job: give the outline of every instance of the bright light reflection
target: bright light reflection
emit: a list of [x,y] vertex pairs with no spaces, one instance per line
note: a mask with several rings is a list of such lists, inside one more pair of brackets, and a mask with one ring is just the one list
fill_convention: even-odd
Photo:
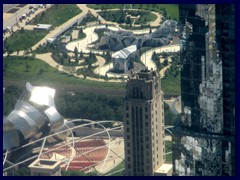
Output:
[[40,105],[49,105],[50,97],[53,98],[54,98],[55,94],[55,89],[50,88],[46,87],[34,87],[31,93],[30,101],[31,101]]

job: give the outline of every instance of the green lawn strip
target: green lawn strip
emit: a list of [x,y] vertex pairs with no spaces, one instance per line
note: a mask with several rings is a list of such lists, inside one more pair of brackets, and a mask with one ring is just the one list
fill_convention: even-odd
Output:
[[29,23],[34,25],[39,24],[51,24],[53,28],[59,26],[75,16],[81,13],[83,11],[75,4],[55,4],[46,11],[36,16],[36,18],[32,21]]
[[166,75],[164,78],[161,79],[161,85],[162,89],[165,94],[180,95],[181,93],[181,88],[180,75],[179,75],[176,77],[175,77],[171,74]]
[[20,30],[16,32],[11,36],[5,41],[4,46],[8,45],[12,52],[15,52],[19,50],[25,50],[30,48],[40,41],[42,39],[48,34],[48,31],[42,30]]
[[89,86],[97,88],[112,89],[124,89],[124,85],[125,84],[121,83],[101,82],[88,80],[75,77],[63,72],[58,71],[57,69],[50,66],[46,63],[42,61],[37,59],[31,60],[32,59],[27,59],[27,60],[22,57],[17,57],[12,56],[8,57],[4,57],[4,67],[3,80],[22,80],[26,81],[43,83],[47,84],[64,85],[70,85]]
[[117,166],[106,173],[105,172],[106,175],[114,172],[115,172],[117,173],[111,174],[111,176],[123,176],[124,174],[124,170],[117,172],[116,171],[120,170],[121,169],[125,168],[125,165],[123,160],[121,163],[117,165]]
[[[172,141],[165,141],[165,153],[167,153],[171,151],[172,151]],[[172,163],[172,152],[171,154],[167,154],[165,158],[165,162],[168,163]]]

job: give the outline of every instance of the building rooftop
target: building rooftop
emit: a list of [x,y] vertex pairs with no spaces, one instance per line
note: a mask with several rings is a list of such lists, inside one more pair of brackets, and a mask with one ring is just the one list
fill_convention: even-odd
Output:
[[36,160],[28,166],[30,167],[28,168],[41,169],[53,169],[60,165],[61,163],[61,161],[52,160],[48,160],[44,159],[45,160],[41,159],[38,159]]
[[137,50],[137,46],[136,45],[133,45],[129,46],[119,51],[115,52],[112,56],[112,58],[122,58],[126,59],[129,55]]
[[164,173],[164,174],[169,172],[173,167],[173,165],[171,164],[165,164],[165,163],[158,169],[157,169],[155,173]]
[[49,29],[53,26],[50,24],[38,24],[34,27],[36,28],[41,29]]

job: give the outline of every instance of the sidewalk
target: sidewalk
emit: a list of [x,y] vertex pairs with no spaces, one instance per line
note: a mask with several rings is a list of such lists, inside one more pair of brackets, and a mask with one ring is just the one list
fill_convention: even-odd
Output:
[[[111,149],[108,149],[109,153],[105,160],[106,160],[105,164],[104,162],[96,166],[96,170],[101,173],[104,174],[106,173],[115,167],[123,161],[124,157],[124,139],[122,138],[116,138],[116,139],[112,141],[109,145],[109,148]],[[110,140],[105,140],[106,143],[110,142],[108,141]],[[120,142],[118,141],[121,140]],[[120,156],[121,155],[123,156]],[[119,156],[121,157],[118,157]]]

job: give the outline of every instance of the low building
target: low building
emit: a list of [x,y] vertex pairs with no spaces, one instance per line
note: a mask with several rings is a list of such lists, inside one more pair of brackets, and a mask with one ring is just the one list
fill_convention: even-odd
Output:
[[161,166],[159,166],[161,167],[154,172],[154,176],[172,176],[173,169],[173,165],[171,164],[165,164],[165,163]]
[[113,65],[114,71],[119,72],[124,72],[124,73],[128,71],[129,69],[133,68],[133,64],[134,60],[136,57],[137,46],[135,45],[131,45],[133,46],[129,46],[121,50],[116,52],[112,55]]
[[51,160],[42,159],[38,159],[36,160],[27,167],[29,167],[31,172],[31,176],[61,176],[61,169],[60,167],[61,161]]
[[56,40],[56,38],[47,38],[46,41],[48,43],[53,44]]
[[53,26],[50,24],[36,24],[38,25],[34,26],[34,30],[51,30],[49,29]]

